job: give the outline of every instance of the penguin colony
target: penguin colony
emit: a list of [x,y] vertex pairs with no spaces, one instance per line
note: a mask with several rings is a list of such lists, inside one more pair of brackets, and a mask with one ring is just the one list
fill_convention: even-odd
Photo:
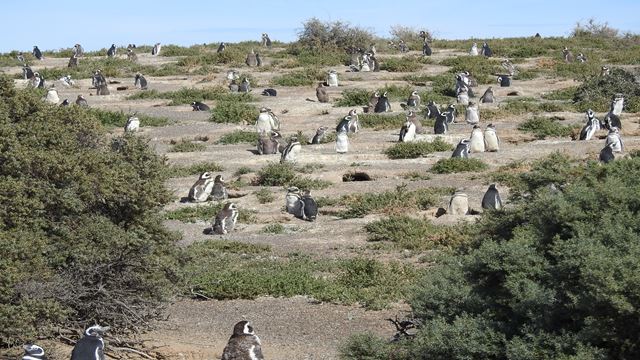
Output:
[[[413,90],[399,106],[407,113],[399,129],[398,142],[419,141],[419,136],[432,131],[421,126],[420,117],[434,121],[433,134],[446,136],[451,126],[467,126],[456,120],[458,109],[464,107],[465,124],[472,126],[469,137],[460,139],[451,154],[451,158],[467,158],[486,152],[499,152],[501,147],[497,126],[493,124],[483,125],[480,110],[481,104],[491,104],[499,101],[492,86],[487,87],[476,102],[473,89],[479,86],[471,73],[464,71],[455,75],[456,104],[438,105],[433,100],[425,99],[425,106],[418,90]],[[240,209],[237,203],[228,201],[229,194],[224,176],[203,172],[188,191],[187,200],[193,203],[217,202],[222,206],[211,221],[211,233],[221,235],[228,234],[236,229]],[[624,105],[624,95],[618,93],[611,99],[610,110],[600,120],[591,108],[585,112],[585,123],[579,134],[579,141],[594,141],[598,138],[604,138],[604,145],[599,154],[599,160],[604,163],[614,161],[617,154],[624,152],[624,143],[621,135],[622,123],[620,118]],[[296,135],[283,139],[280,120],[270,108],[262,107],[254,125],[259,137],[256,153],[260,155],[279,155],[281,163],[296,163],[304,152],[313,152],[308,148],[304,150]],[[222,359],[263,359],[260,340],[247,320],[234,325],[233,333],[223,351]],[[285,211],[298,219],[314,222],[318,216],[318,205],[308,189],[289,187],[285,195]],[[73,350],[71,359],[104,359],[104,335],[109,328],[96,325],[86,329],[82,338],[78,340]],[[337,154],[346,154],[349,150],[349,135],[356,135],[360,129],[357,110],[353,109],[339,121],[335,131],[335,150]],[[366,50],[351,47],[344,50],[351,56],[350,72],[374,72],[380,70],[374,43]],[[61,103],[55,85],[46,86],[44,78],[28,64],[20,53],[16,58],[23,63],[23,76],[33,88],[48,88],[44,101],[62,106],[69,106],[68,98]],[[373,91],[364,111],[380,114],[393,112],[388,92]],[[330,103],[331,88],[339,87],[338,71],[331,69],[326,74],[326,81],[317,84],[316,95],[318,103]],[[451,215],[466,215],[471,213],[468,195],[461,189],[457,189],[450,198],[447,211]],[[505,207],[496,184],[490,184],[483,196],[479,206],[485,211],[499,211]],[[247,93],[252,91],[249,77],[240,78],[239,71],[230,70],[227,74],[229,91]],[[498,87],[509,87],[518,70],[507,58],[500,63],[506,72],[496,77]],[[96,89],[96,95],[109,95],[108,82],[100,69],[96,69],[92,77],[92,87]],[[46,359],[45,350],[36,344],[24,345],[23,360]],[[493,51],[485,41],[480,47],[475,42],[470,46],[469,56],[493,57]],[[77,67],[85,52],[80,44],[75,44],[67,67]],[[562,59],[568,63],[589,61],[582,52],[575,56],[566,46],[562,51]],[[319,126],[309,144],[322,145],[330,131],[328,126]],[[133,133],[140,131],[140,119],[133,113],[124,125],[124,132]],[[252,50],[247,54],[245,64],[250,67],[262,66],[260,54]],[[421,32],[423,56],[431,56],[433,51],[426,33]],[[137,73],[134,80],[134,86],[143,90],[149,87],[143,74]],[[210,106],[195,99],[191,104],[193,111],[210,111]],[[75,101],[76,106],[89,107],[87,99],[80,93]],[[58,80],[66,87],[76,86],[68,74]],[[273,45],[267,34],[262,34],[261,46],[269,48]],[[117,47],[113,43],[106,53],[107,57],[117,57]],[[127,49],[127,58],[134,62],[138,60],[132,46]],[[45,59],[39,48],[34,45],[32,53],[37,60]],[[268,88],[261,93],[265,96],[277,96],[277,89]],[[150,55],[160,55],[161,44],[156,42]],[[410,51],[401,39],[396,48],[401,52]],[[599,76],[608,76],[611,70],[604,65]],[[218,53],[224,52],[228,44],[221,42],[217,49]]]

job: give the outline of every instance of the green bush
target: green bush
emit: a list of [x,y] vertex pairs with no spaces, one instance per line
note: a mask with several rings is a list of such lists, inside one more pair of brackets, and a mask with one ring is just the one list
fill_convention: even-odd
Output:
[[391,191],[387,191],[376,193],[364,193],[345,196],[341,201],[342,204],[346,205],[347,209],[339,213],[339,216],[346,218],[352,218],[363,217],[369,213],[401,214],[417,210],[424,210],[439,203],[440,196],[451,192],[451,189],[443,188],[426,188],[413,191],[406,190],[406,185],[402,185]]
[[542,98],[548,100],[573,100],[577,90],[577,87],[567,87],[569,88],[565,88],[553,91],[542,95]]
[[491,74],[501,73],[504,72],[497,59],[487,58],[480,56],[460,56],[456,57],[452,57],[441,60],[440,65],[449,66],[450,68],[448,71],[455,82],[455,74],[465,71],[468,71],[475,77],[479,84],[491,84],[495,81],[495,77]]
[[518,126],[518,130],[534,134],[539,139],[544,139],[548,137],[563,137],[570,136],[573,131],[573,127],[559,124],[557,120],[547,117],[541,117],[537,116],[527,120]]
[[437,161],[432,167],[430,171],[435,173],[442,174],[465,172],[477,172],[486,170],[489,166],[477,158],[445,158]]
[[164,186],[163,163],[143,138],[131,135],[107,137],[96,116],[84,108],[51,106],[42,102],[37,94],[29,90],[17,90],[9,77],[0,76],[0,131],[2,138],[0,149],[0,250],[2,254],[0,261],[0,346],[10,346],[41,338],[53,337],[57,328],[79,328],[96,321],[112,325],[117,333],[140,329],[159,315],[159,306],[172,294],[177,269],[175,239],[163,226],[156,214],[171,198]]
[[396,215],[369,223],[364,228],[368,235],[367,241],[388,241],[393,242],[398,248],[413,250],[428,250],[442,248],[447,248],[454,249],[469,242],[470,238],[469,233],[471,229],[469,226],[437,226],[427,219],[419,219],[404,215]]
[[285,228],[282,224],[274,223],[275,224],[270,224],[264,227],[262,231],[264,233],[278,235],[276,234],[281,234],[285,233]]
[[175,142],[172,141],[173,145],[169,150],[171,152],[198,152],[206,150],[206,144],[199,142],[195,142],[191,140],[185,139],[184,138],[179,141]]
[[215,299],[254,299],[261,296],[288,297],[299,295],[305,295],[321,301],[349,304],[358,303],[370,309],[380,309],[395,301],[401,300],[419,273],[413,266],[392,262],[387,264],[374,260],[364,258],[342,259],[316,259],[306,256],[289,255],[285,257],[262,253],[253,255],[223,252],[218,245],[211,247],[207,241],[192,244],[187,250],[188,258],[182,276],[187,280],[185,293],[189,294],[193,291]]
[[332,184],[328,181],[300,176],[297,174],[293,165],[285,163],[270,163],[262,168],[257,174],[257,176],[253,183],[256,186],[278,186],[289,187],[294,186],[303,189],[324,189]]
[[331,22],[324,22],[314,17],[305,21],[302,25],[302,28],[299,32],[297,42],[291,45],[294,49],[299,48],[312,51],[331,50],[337,50],[341,51],[346,47],[352,46],[367,49],[372,42],[374,37],[371,31],[339,21]]
[[233,101],[219,101],[211,111],[212,115],[211,116],[210,121],[217,123],[237,123],[254,124],[259,114],[259,110],[253,105],[241,102]]
[[[165,218],[169,220],[175,220],[192,223],[198,221],[203,221],[210,222],[218,213],[223,207],[225,203],[219,202],[214,203],[209,203],[201,205],[185,207],[165,213]],[[257,212],[239,207],[238,222],[243,223],[255,223],[257,219],[255,213]]]
[[[100,123],[105,126],[114,127],[124,127],[130,115],[121,111],[115,112],[94,108],[90,108],[86,110],[92,115],[99,119]],[[173,121],[165,117],[156,117],[143,114],[137,114],[136,117],[138,117],[142,127],[165,126],[171,124]]]
[[249,143],[253,144],[257,143],[259,138],[259,134],[255,131],[234,130],[233,132],[222,135],[216,143],[225,145],[230,144],[245,143]]
[[264,187],[259,190],[254,192],[255,195],[259,202],[259,203],[263,204],[273,202],[275,199],[275,197],[271,191]]
[[640,85],[635,80],[634,75],[622,69],[617,68],[612,69],[609,76],[601,77],[595,76],[590,78],[577,88],[573,100],[580,111],[585,111],[590,108],[596,111],[608,111],[613,96],[618,93],[622,93],[625,97],[624,107],[627,112],[640,112]]
[[370,92],[364,89],[345,89],[342,93],[342,97],[335,101],[334,106],[338,107],[357,106],[366,106],[368,105],[371,94]]
[[205,172],[221,172],[225,169],[221,165],[215,162],[200,162],[190,165],[175,165],[167,166],[165,170],[165,176],[169,178],[176,177],[181,177],[193,175],[199,175]]
[[404,142],[397,143],[384,150],[384,153],[391,159],[402,159],[423,157],[434,152],[443,151],[451,151],[452,147],[451,144],[445,142],[438,136],[433,142],[422,141]]
[[370,113],[359,115],[359,123],[361,127],[366,128],[372,128],[373,130],[400,129],[402,125],[406,120],[406,115],[401,113],[400,114],[384,113],[382,114]]
[[325,73],[318,68],[314,68],[310,67],[303,70],[295,71],[281,75],[273,77],[271,84],[279,86],[289,86],[293,87],[300,86],[309,86],[314,84],[319,81],[323,81],[325,78]]

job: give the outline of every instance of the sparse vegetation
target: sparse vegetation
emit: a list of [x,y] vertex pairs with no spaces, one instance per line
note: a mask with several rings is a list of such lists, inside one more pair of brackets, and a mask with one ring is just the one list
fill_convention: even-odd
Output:
[[405,215],[396,215],[366,224],[364,228],[368,234],[367,241],[388,241],[393,242],[399,248],[411,250],[426,250],[446,248],[453,249],[457,248],[466,243],[471,239],[469,234],[471,227],[467,225],[449,226],[436,226],[429,220],[425,218],[415,218]]
[[268,186],[282,186],[286,187],[295,186],[301,189],[323,189],[332,184],[328,181],[299,176],[291,164],[286,164],[272,163],[265,166],[259,171],[255,180],[254,181],[254,185]]
[[447,158],[439,160],[432,167],[430,171],[434,173],[443,174],[465,172],[477,172],[486,170],[489,166],[477,158]]
[[562,125],[555,118],[536,116],[527,120],[518,126],[518,130],[531,133],[539,139],[544,139],[548,137],[563,137],[570,136],[574,129],[570,126]]
[[275,76],[272,80],[272,85],[285,86],[310,86],[319,81],[323,81],[325,77],[325,73],[318,68],[309,67],[303,70],[295,71],[286,74]]
[[303,23],[302,29],[298,34],[298,41],[292,45],[295,48],[300,48],[316,52],[323,50],[338,51],[342,52],[344,48],[352,46],[367,49],[372,42],[374,37],[371,32],[362,28],[353,26],[347,23],[339,21],[333,22],[324,22],[316,18],[311,18]]
[[256,144],[259,138],[259,134],[255,131],[234,130],[236,131],[222,135],[216,143],[225,145],[230,144],[245,143]]
[[396,188],[396,190],[377,193],[368,193],[349,195],[344,197],[340,202],[348,208],[339,214],[342,218],[351,218],[362,217],[370,213],[401,214],[416,210],[423,210],[438,203],[441,195],[449,193],[451,189],[443,188],[426,188],[413,191],[408,191],[405,184]]
[[434,152],[453,150],[451,144],[445,142],[438,136],[434,141],[430,142],[425,141],[399,142],[384,150],[384,153],[391,159],[402,159],[423,157]]
[[172,147],[168,150],[171,152],[195,152],[204,151],[206,148],[206,144],[199,142],[195,142],[192,140],[182,138],[178,141],[172,141]]
[[361,127],[366,128],[372,128],[373,130],[400,129],[402,125],[406,120],[406,115],[401,113],[397,114],[388,113],[384,114],[366,113],[359,116],[359,122]]
[[423,60],[421,58],[406,56],[401,58],[385,58],[381,60],[381,70],[385,70],[391,72],[413,72],[417,71],[421,69],[423,64]]
[[590,108],[596,111],[608,111],[611,100],[615,94],[622,93],[625,97],[625,110],[629,112],[640,112],[640,85],[635,79],[634,75],[622,69],[616,68],[611,70],[610,75],[603,77],[595,76],[588,79],[576,89],[573,99],[577,108],[581,111],[585,111]]
[[195,101],[213,101],[238,102],[251,102],[256,100],[251,93],[230,93],[229,90],[220,86],[211,86],[213,87],[195,88],[182,88],[176,91],[160,92],[153,90],[138,92],[127,97],[128,100],[147,99],[168,99],[172,101],[167,105],[171,106],[175,105],[190,104]]
[[273,234],[275,235],[284,233],[286,229],[285,228],[282,224],[274,223],[275,224],[270,224],[264,227],[262,231],[264,233],[269,234]]
[[[211,222],[212,220],[224,206],[223,202],[209,203],[192,206],[186,206],[176,210],[170,211],[165,213],[165,218],[169,220],[175,220],[192,223],[198,221],[202,221]],[[255,211],[246,209],[239,207],[238,223],[255,223],[257,220],[255,213]]]
[[259,203],[263,204],[273,202],[275,199],[275,197],[271,191],[264,187],[261,188],[261,189],[254,192],[255,195],[259,202]]
[[364,89],[345,89],[342,93],[342,97],[335,101],[334,106],[338,107],[355,106],[367,106],[372,93]]
[[166,177],[180,177],[194,175],[199,175],[205,172],[220,172],[225,169],[219,164],[215,162],[201,162],[190,165],[173,165],[167,166],[164,172]]
[[246,103],[234,101],[219,101],[215,107],[211,111],[211,121],[217,123],[238,123],[253,124],[259,115],[259,110],[254,106]]

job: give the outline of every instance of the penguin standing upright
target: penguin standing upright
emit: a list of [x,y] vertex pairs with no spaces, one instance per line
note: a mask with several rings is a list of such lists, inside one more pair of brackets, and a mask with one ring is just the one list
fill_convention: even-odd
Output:
[[481,205],[483,209],[501,210],[502,206],[502,201],[499,193],[497,189],[495,184],[490,184],[489,188],[488,188],[483,197]]
[[261,341],[255,333],[253,328],[248,321],[239,321],[234,327],[233,333],[223,351],[221,360],[264,360],[264,356],[261,349]]
[[226,234],[234,229],[237,221],[238,215],[238,209],[235,203],[230,202],[225,204],[215,217],[212,226],[213,232],[217,234]]
[[335,148],[337,153],[342,154],[346,153],[348,152],[349,144],[349,140],[347,131],[342,130],[337,133],[336,137],[336,141]]
[[136,113],[135,113],[129,117],[125,125],[124,130],[126,132],[137,132],[139,129],[140,125],[140,121],[138,117],[134,115],[136,115]]
[[470,138],[469,149],[470,152],[476,153],[485,152],[485,143],[483,131],[477,124],[473,128]]
[[477,104],[473,102],[469,102],[469,103],[465,112],[465,119],[468,124],[470,124],[474,125],[479,123],[480,121],[479,109]]
[[219,53],[221,53],[225,51],[226,45],[224,42],[220,42],[219,46],[218,47],[216,52]]
[[191,202],[203,202],[207,201],[212,191],[214,184],[210,172],[205,172],[200,175],[198,180],[192,185],[189,192],[188,197]]
[[286,163],[288,162],[295,163],[298,155],[301,149],[301,145],[296,136],[292,136],[290,139],[288,144],[283,151],[281,156],[280,163]]
[[407,117],[406,121],[405,122],[400,130],[399,138],[399,142],[410,142],[415,140],[416,130],[416,125]]
[[214,181],[213,187],[211,191],[211,196],[213,200],[217,201],[226,200],[228,197],[228,193],[226,188],[224,179],[222,175],[217,175]]
[[330,98],[322,82],[319,82],[317,87],[316,90],[316,96],[319,102],[324,103],[328,103]]
[[32,53],[35,58],[39,60],[43,60],[44,58],[43,54],[42,53],[38,47],[39,46],[34,46],[33,49]]
[[78,95],[78,96],[75,102],[76,104],[77,105],[81,107],[88,107],[88,103],[86,99],[85,99],[83,95]]
[[109,327],[103,327],[96,325],[86,329],[83,337],[76,342],[71,355],[71,360],[105,360],[104,349],[104,342],[102,337]]
[[322,126],[317,129],[315,134],[312,139],[310,143],[315,145],[318,144],[322,143],[323,139],[324,140],[327,128],[328,127]]
[[359,118],[356,109],[352,109],[351,111],[350,109],[348,116],[352,117],[351,118],[348,122],[348,132],[357,133],[358,133],[359,129],[360,129]]
[[487,43],[488,42],[484,42],[481,49],[481,55],[485,56],[486,57],[490,57],[493,55],[492,51]]
[[253,67],[257,66],[257,61],[255,53],[253,49],[247,54],[245,61],[245,62],[248,66]]
[[141,73],[137,73],[134,80],[134,86],[138,87],[142,90],[146,90],[148,85],[148,83],[146,79]]
[[494,94],[491,86],[487,88],[487,89],[481,97],[480,100],[481,103],[494,103]]
[[612,127],[607,136],[606,139],[605,145],[610,145],[613,152],[620,152],[624,151],[624,145],[621,137],[619,133],[619,129],[616,127]]
[[375,106],[374,112],[377,113],[382,113],[391,111],[391,106],[387,96],[387,92],[384,92],[382,96],[379,97]]
[[287,189],[287,193],[285,197],[285,206],[287,213],[295,215],[301,214],[303,205],[301,202],[301,197],[299,188],[292,186]]
[[133,51],[134,50],[130,48],[128,49],[127,50],[127,60],[131,61],[132,62],[137,62],[138,60],[137,54]]
[[446,214],[455,215],[464,215],[468,214],[469,210],[468,201],[468,195],[461,190],[459,188],[452,196],[450,200],[448,209]]
[[499,149],[500,140],[496,132],[496,127],[492,124],[488,124],[484,132],[485,151],[492,152],[497,152]]
[[160,54],[161,48],[161,43],[157,43],[153,46],[151,54],[153,56],[158,56]]
[[117,53],[117,49],[115,45],[116,44],[112,44],[110,48],[108,49],[107,54],[108,57],[115,57]]
[[45,98],[46,101],[54,104],[58,104],[60,100],[56,88],[55,90],[55,86],[52,86],[52,87],[48,89],[47,94]]
[[260,132],[257,146],[257,150],[259,155],[268,154],[277,154],[278,152],[279,143],[277,139],[280,138],[280,134],[276,131],[272,131],[268,132],[264,131]]
[[43,348],[37,345],[33,344],[28,344],[30,345],[24,345],[23,348],[25,353],[21,359],[24,360],[47,360],[46,356]]
[[260,133],[264,132],[268,134],[273,130],[277,130],[278,128],[274,118],[271,114],[270,109],[263,106],[259,111],[259,115],[256,121],[255,127],[257,132]]
[[242,93],[247,93],[249,92],[251,88],[249,79],[245,77],[242,81],[239,87],[238,91]]
[[452,154],[452,158],[468,158],[469,156],[469,151],[470,141],[467,139],[462,139],[458,144],[456,148],[453,152]]
[[338,75],[336,71],[337,70],[331,70],[329,71],[327,77],[327,85],[330,87],[338,87]]
[[597,131],[600,130],[600,120],[596,118],[594,113],[591,109],[587,109],[587,121],[585,125],[582,129],[579,136],[579,140],[590,140]]
[[478,54],[478,50],[477,43],[474,42],[471,47],[470,52],[469,50],[469,55],[473,56],[477,56]]
[[318,213],[318,207],[316,202],[310,194],[310,190],[305,190],[301,198],[302,206],[302,219],[309,221],[315,221]]

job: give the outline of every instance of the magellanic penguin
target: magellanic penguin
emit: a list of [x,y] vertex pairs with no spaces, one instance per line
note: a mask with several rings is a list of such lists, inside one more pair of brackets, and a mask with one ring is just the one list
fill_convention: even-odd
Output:
[[266,131],[261,132],[258,140],[257,149],[259,155],[268,154],[277,154],[278,152],[279,143],[277,139],[281,137],[280,133],[272,130],[268,132]]
[[284,149],[281,156],[280,163],[295,163],[298,155],[301,150],[301,145],[296,136],[292,136],[289,141],[287,145]]
[[76,54],[72,54],[69,59],[67,68],[75,68],[77,67],[79,62],[78,57]]
[[583,53],[579,53],[576,57],[576,61],[580,63],[584,63],[587,62],[587,58]]
[[417,90],[414,90],[410,95],[407,100],[406,104],[402,103],[400,104],[403,109],[412,108],[418,108],[420,105],[421,99],[419,95]]
[[205,172],[200,175],[198,180],[194,183],[189,192],[188,197],[191,202],[206,202],[211,194],[214,184],[211,173],[209,172]]
[[582,129],[579,136],[579,140],[590,140],[597,131],[600,130],[600,120],[596,118],[594,112],[589,108],[586,113],[587,115],[587,120],[585,125]]
[[440,114],[440,110],[438,106],[434,101],[430,100],[427,105],[426,110],[426,118],[431,119],[433,119],[437,118]]
[[348,132],[354,133],[358,133],[359,129],[360,129],[359,118],[356,109],[351,109],[347,115],[351,117],[348,123]]
[[23,77],[25,81],[34,77],[34,73],[32,69],[27,65],[25,64],[23,67]]
[[235,79],[232,79],[228,87],[231,92],[239,92],[239,86],[236,81]]
[[499,151],[499,147],[500,141],[496,131],[496,127],[492,124],[488,124],[484,132],[485,151],[491,152],[495,152]]
[[221,360],[264,360],[261,348],[261,342],[255,333],[249,321],[242,321],[237,323],[234,327],[233,333],[223,351]]
[[499,193],[497,189],[495,184],[490,184],[482,199],[481,205],[483,209],[494,210],[498,210],[502,209],[502,201]]
[[220,201],[225,200],[228,198],[228,194],[227,190],[225,186],[225,181],[222,175],[217,175],[214,181],[213,187],[211,191],[211,198],[216,201]]
[[337,153],[342,154],[347,153],[349,148],[349,143],[348,132],[343,130],[336,133],[336,139],[335,148]]
[[34,46],[33,49],[32,53],[35,58],[39,60],[43,60],[44,58],[43,54],[42,53],[38,47],[39,46]]
[[52,87],[48,89],[45,99],[47,102],[55,104],[58,104],[60,100],[56,88],[55,90],[55,86],[52,86]]
[[469,53],[470,56],[477,56],[478,54],[478,50],[477,43],[474,42],[472,45],[470,50]]
[[137,118],[136,113],[135,113],[130,116],[129,116],[124,128],[125,133],[126,132],[137,132],[139,129],[140,125],[140,121],[138,117]]
[[468,195],[461,190],[459,189],[451,196],[448,209],[446,214],[453,215],[467,215],[469,212]]
[[116,56],[117,52],[117,49],[115,45],[116,44],[112,44],[110,48],[108,49],[107,54],[108,57],[112,57]]
[[325,137],[326,131],[328,128],[324,126],[322,126],[317,129],[315,134],[312,139],[310,143],[315,145],[320,144],[322,143]]
[[137,62],[138,60],[137,54],[132,50],[134,49],[128,49],[127,52],[127,60],[133,62]]
[[473,102],[469,102],[465,112],[465,119],[468,124],[470,124],[474,125],[479,123],[480,121],[479,109],[477,104]]
[[210,110],[209,106],[203,103],[198,101],[195,101],[191,103],[192,109],[192,111],[208,111]]
[[399,142],[410,142],[415,140],[416,130],[416,126],[407,116],[406,120],[400,130],[399,138]]
[[260,67],[263,64],[262,59],[259,53],[257,51],[256,54],[256,66]]
[[501,87],[507,87],[511,86],[511,77],[508,75],[502,75],[497,77],[497,82],[500,86]]
[[310,190],[305,190],[301,198],[302,206],[302,219],[309,221],[315,221],[317,217],[318,213],[318,207],[316,202],[310,194]]
[[84,56],[84,50],[80,43],[76,43],[78,44],[75,44],[72,50],[72,54],[79,58]]
[[572,54],[570,50],[565,46],[563,50],[562,49],[563,57],[563,58],[566,63],[570,63],[573,62],[574,59]]
[[617,116],[620,116],[622,112],[624,105],[624,98],[623,94],[617,94],[613,97],[612,102],[610,108],[610,113]]
[[152,50],[151,55],[156,56],[158,56],[160,54],[161,48],[161,43],[157,43],[153,46]]
[[338,75],[336,71],[337,70],[330,70],[327,75],[327,85],[330,87],[338,87]]
[[58,105],[62,107],[69,106],[70,104],[68,99],[64,99],[60,105]]
[[238,208],[236,204],[231,202],[225,204],[221,210],[219,211],[214,220],[212,226],[213,232],[217,234],[226,234],[229,232],[233,231],[237,221],[238,215]]
[[75,83],[75,82],[71,77],[70,75],[66,75],[62,77],[59,80],[64,86],[69,87],[73,86]]
[[469,151],[470,143],[469,139],[462,139],[458,144],[454,150],[452,154],[452,158],[469,158]]
[[142,90],[146,90],[147,89],[148,83],[146,79],[141,73],[137,73],[134,79],[134,85]]
[[336,127],[336,132],[342,132],[340,131],[348,132],[349,130],[349,124],[351,121],[352,120],[350,115],[347,115],[340,121]]
[[220,42],[219,46],[218,47],[216,52],[219,53],[225,52],[224,51],[226,47],[226,44],[224,42]]
[[375,106],[374,111],[375,113],[379,113],[390,112],[391,110],[391,106],[389,101],[387,97],[387,92],[384,92],[382,96],[379,97]]
[[77,105],[81,107],[88,107],[88,104],[86,100],[83,96],[84,95],[78,95],[78,96],[75,102],[76,104]]
[[277,90],[272,88],[267,88],[262,91],[261,95],[266,96],[273,96],[273,97],[277,96]]
[[475,125],[470,136],[469,151],[473,153],[478,153],[485,152],[485,143],[483,131],[478,125]]
[[432,50],[427,41],[425,41],[427,40],[423,41],[422,51],[422,55],[425,56],[431,56],[432,54]]
[[324,103],[328,103],[329,101],[329,96],[325,87],[323,83],[319,82],[317,87],[316,90],[316,96],[319,102]]
[[104,349],[104,342],[102,337],[109,327],[103,327],[96,325],[97,326],[92,326],[86,329],[83,337],[76,342],[71,355],[71,360],[105,360]]
[[505,59],[501,62],[501,66],[507,71],[509,75],[514,76],[517,72],[517,70],[513,64],[509,59]]
[[602,77],[610,75],[610,68],[606,66],[603,65],[601,68],[600,76],[602,76]]
[[287,189],[287,193],[285,197],[285,206],[287,213],[292,214],[299,217],[302,212],[303,203],[301,201],[301,196],[300,191],[298,187],[292,186]]
[[279,125],[274,117],[270,109],[265,107],[261,107],[259,111],[259,115],[256,121],[255,127],[257,132],[260,133],[264,132],[268,134],[273,130],[279,130]]
[[37,345],[33,344],[23,345],[24,352],[25,352],[22,358],[20,359],[25,360],[47,360],[45,353],[43,348]]
[[616,127],[612,127],[607,136],[606,139],[605,145],[611,145],[612,151],[615,152],[620,152],[624,151],[624,145],[621,137],[619,133],[619,129]]
[[248,66],[253,67],[257,66],[257,61],[254,50],[253,49],[247,54],[245,62]]
[[455,117],[456,109],[454,104],[450,104],[447,108],[448,109],[440,114],[440,115],[445,117],[446,119],[447,124],[455,123]]
[[409,110],[407,113],[406,118],[412,122],[415,126],[415,133],[418,134],[422,134],[426,132],[422,125],[421,121],[418,118],[414,110]]
[[434,127],[434,134],[441,135],[443,135],[447,133],[448,129],[448,124],[446,115],[442,114],[438,114],[435,120]]
[[468,93],[469,89],[466,85],[459,88],[458,87],[457,94],[457,103],[461,105],[465,106],[469,105],[469,95]]
[[494,94],[491,86],[487,88],[487,89],[481,97],[480,100],[481,103],[494,103]]
[[268,34],[267,33],[263,33],[262,36],[262,46],[265,47],[271,48],[272,44],[272,42]]
[[599,158],[600,162],[605,163],[605,164],[610,162],[614,160],[615,156],[613,150],[613,145],[615,144],[606,144],[602,150],[600,151]]
[[480,54],[486,57],[490,57],[493,55],[492,51],[488,45],[487,42],[484,42],[481,49]]

